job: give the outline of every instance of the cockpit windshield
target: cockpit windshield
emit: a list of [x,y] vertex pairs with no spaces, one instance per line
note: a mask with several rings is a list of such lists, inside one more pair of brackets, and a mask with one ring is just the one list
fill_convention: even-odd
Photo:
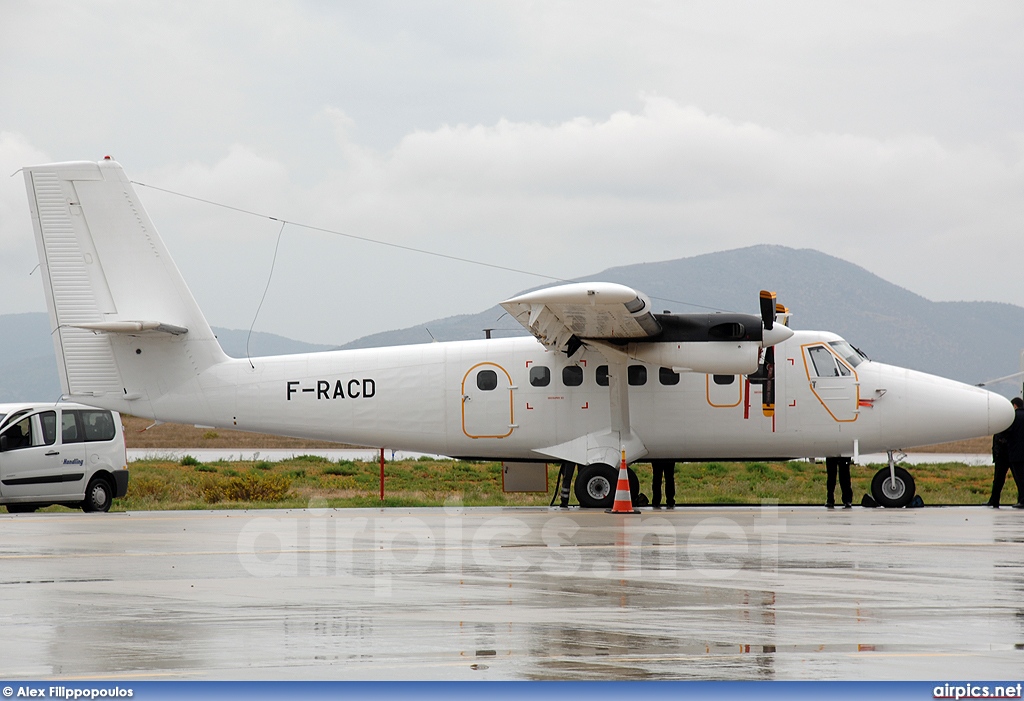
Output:
[[868,358],[858,351],[845,340],[829,342],[829,345],[853,367],[856,367]]

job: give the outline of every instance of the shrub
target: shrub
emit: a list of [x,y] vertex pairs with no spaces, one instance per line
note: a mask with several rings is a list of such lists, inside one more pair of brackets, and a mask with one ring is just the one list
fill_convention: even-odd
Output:
[[205,431],[202,436],[203,439],[208,440],[219,438],[219,434],[215,431]]
[[325,468],[322,473],[324,475],[347,476],[353,476],[358,474],[358,469],[350,463],[348,465],[344,464],[332,465]]
[[207,465],[201,464],[197,464],[194,469],[196,472],[213,473],[217,473],[217,468]]
[[201,464],[197,459],[190,455],[185,454],[181,459],[179,463],[183,466],[196,466]]
[[292,460],[302,462],[317,463],[332,462],[329,458],[323,456],[303,454],[293,457]]
[[150,477],[139,477],[131,480],[129,484],[127,497],[147,500],[160,500],[168,497],[170,491],[169,486],[165,481]]
[[267,461],[261,461],[254,464],[254,469],[264,471],[269,470],[273,468],[273,464]]
[[204,500],[208,503],[216,503],[223,500],[230,501],[267,502],[281,501],[286,498],[291,487],[291,480],[281,475],[262,475],[252,472],[244,475],[234,476],[227,479],[209,479],[204,481],[201,487]]

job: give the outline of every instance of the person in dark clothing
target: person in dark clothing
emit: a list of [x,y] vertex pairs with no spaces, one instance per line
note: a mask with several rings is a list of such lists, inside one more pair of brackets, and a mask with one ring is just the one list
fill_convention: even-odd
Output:
[[847,457],[826,458],[827,490],[827,496],[826,507],[830,509],[835,507],[834,495],[837,477],[840,485],[843,508],[852,508],[853,490],[852,491],[850,471],[851,459]]
[[1010,466],[1008,448],[1008,435],[1009,429],[993,435],[992,452],[994,471],[992,493],[987,505],[993,508],[999,508],[1002,489],[1005,483],[1006,474]]
[[1010,469],[1017,487],[1017,501],[1012,507],[1024,509],[1024,400],[1018,397],[1011,400],[1015,410],[1014,420],[1010,427],[1004,432],[1007,436],[1007,450]]
[[666,507],[673,510],[675,506],[675,491],[674,476],[675,462],[671,460],[653,460],[651,464],[653,469],[652,488],[652,506],[657,509],[661,508],[662,492],[662,481],[664,478],[665,489]]

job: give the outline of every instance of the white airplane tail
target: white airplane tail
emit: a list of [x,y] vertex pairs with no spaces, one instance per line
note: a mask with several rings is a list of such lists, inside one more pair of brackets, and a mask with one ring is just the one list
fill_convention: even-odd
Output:
[[24,168],[29,201],[63,391],[67,397],[143,416],[151,416],[150,402],[166,394],[197,395],[195,382],[204,370],[227,359],[120,165],[110,159],[99,162],[68,162]]

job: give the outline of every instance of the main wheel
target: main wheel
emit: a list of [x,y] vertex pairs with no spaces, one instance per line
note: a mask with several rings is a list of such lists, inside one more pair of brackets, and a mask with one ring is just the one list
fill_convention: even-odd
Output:
[[916,491],[914,480],[908,471],[900,467],[895,467],[895,481],[890,478],[890,471],[887,467],[881,469],[874,475],[871,485],[872,496],[878,505],[891,508],[899,508],[908,506],[914,498]]
[[574,490],[578,502],[582,508],[609,508],[613,505],[615,489],[617,481],[617,471],[609,465],[597,463],[581,467],[575,481]]
[[[609,509],[613,506],[618,477],[618,470],[606,464],[596,463],[581,468],[575,481],[574,492],[581,507]],[[635,499],[639,491],[639,481],[632,469],[627,469],[631,499]]]
[[113,490],[109,482],[104,477],[94,477],[89,483],[85,495],[85,499],[82,504],[83,511],[88,512],[105,512],[109,511],[113,496]]

